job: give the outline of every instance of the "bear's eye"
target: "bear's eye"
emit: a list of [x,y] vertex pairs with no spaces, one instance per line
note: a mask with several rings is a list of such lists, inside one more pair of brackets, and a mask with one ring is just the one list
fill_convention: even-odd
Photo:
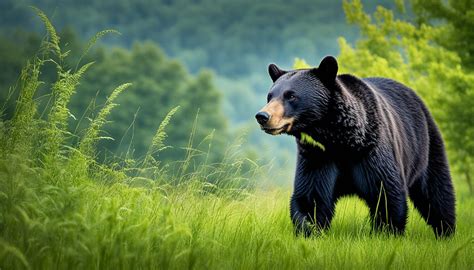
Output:
[[296,96],[294,92],[292,91],[288,91],[284,93],[284,98],[290,101],[292,101],[296,100],[297,97]]
[[273,96],[272,93],[269,93],[267,96],[267,103],[271,101],[269,100],[271,100]]

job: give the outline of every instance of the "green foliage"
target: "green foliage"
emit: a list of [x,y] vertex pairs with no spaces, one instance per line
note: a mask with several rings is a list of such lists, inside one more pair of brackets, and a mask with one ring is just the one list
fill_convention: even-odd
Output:
[[64,142],[65,138],[64,134],[68,133],[67,130],[68,122],[68,118],[71,114],[69,110],[68,105],[72,96],[75,92],[75,90],[82,76],[93,63],[91,62],[83,66],[75,73],[66,72],[62,71],[62,67],[58,67],[58,80],[52,85],[53,97],[53,102],[48,118],[48,122],[51,126],[48,130],[47,140],[44,146],[49,154],[48,158],[55,159],[58,157],[60,147]]
[[99,112],[97,116],[90,124],[83,138],[79,144],[79,151],[84,154],[92,156],[94,155],[95,144],[100,138],[99,133],[104,125],[107,121],[107,118],[111,112],[113,108],[118,105],[114,102],[117,97],[127,88],[131,86],[130,82],[120,86],[113,90],[111,95],[107,99],[103,108]]
[[166,147],[164,142],[167,137],[167,134],[165,130],[174,114],[177,112],[180,107],[178,106],[177,106],[170,111],[161,122],[151,142],[151,144],[146,154],[144,164],[146,164],[148,159],[153,159],[153,156],[157,153],[161,151]]
[[60,45],[59,43],[60,39],[56,32],[56,30],[53,26],[49,19],[44,13],[44,12],[39,9],[35,7],[31,8],[36,12],[38,16],[42,21],[44,25],[49,36],[50,41],[45,42],[53,51],[55,55],[62,59],[64,55],[61,51]]
[[10,127],[10,130],[7,136],[8,144],[7,144],[9,148],[16,146],[26,146],[27,149],[14,149],[13,152],[21,152],[29,149],[32,145],[32,141],[29,140],[30,135],[34,129],[32,123],[37,111],[37,107],[34,98],[36,92],[40,84],[39,77],[40,69],[44,62],[37,58],[34,58],[32,63],[27,63],[20,76],[20,91],[12,120],[13,126]]
[[474,1],[470,0],[451,0],[447,1],[435,0],[412,0],[413,8],[417,16],[418,24],[429,24],[437,27],[440,33],[435,37],[436,43],[450,50],[454,51],[459,55],[464,66],[470,70],[474,70],[474,43],[471,41],[474,40],[474,33],[472,30],[474,27]]
[[[79,65],[82,59],[87,56],[87,55],[95,44],[103,37],[106,35],[111,34],[121,34],[117,31],[112,29],[106,29],[108,30],[103,30],[99,32],[95,35],[89,40],[78,61],[77,60],[77,64],[78,66]],[[77,66],[76,65],[76,70],[77,68]]]
[[300,136],[301,136],[300,141],[301,143],[310,145],[314,147],[320,148],[323,151],[325,151],[325,149],[324,145],[319,142],[315,140],[309,135],[303,132],[302,132]]

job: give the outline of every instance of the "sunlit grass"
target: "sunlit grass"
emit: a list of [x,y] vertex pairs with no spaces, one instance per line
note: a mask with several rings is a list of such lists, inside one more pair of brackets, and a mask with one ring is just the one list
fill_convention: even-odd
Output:
[[[372,233],[366,206],[356,198],[343,199],[338,204],[332,228],[321,235],[307,239],[294,236],[288,212],[289,191],[278,189],[271,191],[254,191],[238,198],[223,191],[218,195],[205,192],[203,183],[189,183],[179,186],[166,186],[156,185],[145,188],[134,188],[124,184],[103,185],[85,180],[76,187],[62,188],[47,187],[34,197],[18,202],[17,212],[13,211],[15,222],[3,224],[1,264],[7,269],[25,264],[34,268],[141,268],[204,268],[223,269],[276,268],[280,269],[311,268],[338,269],[344,268],[377,269],[391,267],[395,269],[471,269],[474,262],[472,255],[474,231],[472,227],[474,200],[469,198],[459,205],[458,214],[459,219],[457,232],[453,239],[436,240],[431,230],[411,207],[406,235],[397,237],[382,233]],[[7,247],[15,248],[19,255],[8,251]]]

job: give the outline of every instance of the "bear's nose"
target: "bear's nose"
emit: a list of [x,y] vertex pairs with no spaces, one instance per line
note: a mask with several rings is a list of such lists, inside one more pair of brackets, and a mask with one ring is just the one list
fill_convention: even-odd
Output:
[[258,112],[255,117],[256,117],[257,121],[260,125],[263,125],[267,123],[270,118],[270,115],[266,112],[261,112],[263,111],[259,112]]

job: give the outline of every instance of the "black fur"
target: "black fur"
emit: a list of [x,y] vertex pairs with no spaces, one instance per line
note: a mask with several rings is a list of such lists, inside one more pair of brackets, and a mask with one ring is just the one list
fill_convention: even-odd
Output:
[[[334,213],[335,203],[341,196],[355,194],[364,200],[370,208],[371,216],[377,228],[385,227],[396,233],[404,233],[407,217],[407,198],[410,197],[416,208],[438,236],[449,236],[455,232],[455,197],[442,137],[432,117],[426,107],[413,90],[393,80],[382,78],[358,78],[351,75],[337,75],[337,61],[332,57],[327,57],[321,63],[319,68],[290,71],[283,71],[273,65],[269,69],[270,74],[275,83],[270,90],[269,99],[280,99],[284,106],[284,117],[294,117],[294,123],[288,134],[295,136],[298,147],[297,166],[295,175],[294,190],[291,200],[291,217],[297,232],[309,235],[312,227],[323,229],[329,226]],[[319,148],[300,143],[300,132],[305,132],[325,146],[325,151]],[[285,98],[291,93],[291,99]]]

